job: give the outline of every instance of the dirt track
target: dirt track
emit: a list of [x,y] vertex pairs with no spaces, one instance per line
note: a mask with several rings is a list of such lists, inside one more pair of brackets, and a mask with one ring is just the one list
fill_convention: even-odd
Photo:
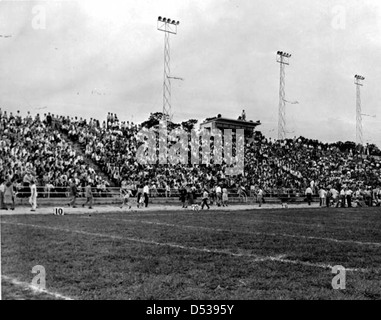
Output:
[[[143,208],[137,209],[136,207],[131,210],[125,207],[121,210],[119,206],[113,205],[108,205],[96,206],[95,204],[93,209],[83,208],[80,206],[73,208],[62,206],[65,214],[78,214],[105,213],[119,211],[129,213],[139,213],[163,211],[176,211],[189,213],[194,212],[190,209],[184,209],[180,206],[168,205],[152,205],[147,208]],[[239,211],[244,210],[273,209],[285,209],[279,204],[265,204],[260,207],[256,204],[242,204],[238,205],[233,205],[226,207],[211,206],[210,210],[205,209],[204,212],[217,211],[228,211],[235,210]],[[6,215],[29,214],[53,214],[55,207],[43,207],[39,208],[34,212],[29,211],[31,207],[21,206],[14,209],[16,210],[1,210],[0,215]],[[314,203],[310,206],[307,204],[292,204],[288,206],[289,209],[296,208],[318,208],[318,203]]]

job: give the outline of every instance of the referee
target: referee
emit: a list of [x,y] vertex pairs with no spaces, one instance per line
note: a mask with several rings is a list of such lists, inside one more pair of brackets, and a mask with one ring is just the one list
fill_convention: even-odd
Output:
[[312,199],[312,191],[311,187],[307,187],[307,190],[306,188],[305,194],[307,198],[308,205],[311,205]]

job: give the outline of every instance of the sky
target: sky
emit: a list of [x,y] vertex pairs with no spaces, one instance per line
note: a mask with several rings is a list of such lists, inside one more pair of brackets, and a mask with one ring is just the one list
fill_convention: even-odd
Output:
[[303,136],[328,142],[356,140],[356,88],[353,77],[356,73],[365,76],[364,85],[361,89],[362,112],[370,116],[363,116],[364,143],[374,143],[381,147],[381,2],[377,0],[314,1],[296,0],[133,0],[17,1],[0,1],[0,56],[0,107],[4,110],[37,113],[51,113],[104,120],[108,112],[116,113],[121,120],[140,122],[146,120],[151,112],[162,111],[164,43],[164,33],[157,30],[157,16],[180,20],[177,35],[170,35],[171,55],[171,75],[185,80],[172,80],[172,109],[174,122],[179,122],[192,118],[200,120],[220,114],[229,118],[237,118],[245,108],[248,120],[260,120],[262,124],[258,129],[271,138],[277,138],[279,91],[279,65],[276,61],[276,51],[291,52],[290,65],[286,67],[286,100],[300,103],[286,105],[286,137]]

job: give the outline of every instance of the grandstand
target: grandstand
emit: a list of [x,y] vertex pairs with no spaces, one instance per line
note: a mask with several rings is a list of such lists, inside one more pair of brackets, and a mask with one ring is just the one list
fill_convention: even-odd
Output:
[[[139,185],[149,183],[151,202],[162,203],[177,203],[181,187],[194,188],[198,197],[207,188],[213,199],[216,185],[224,186],[228,189],[230,202],[239,202],[238,190],[242,187],[255,203],[258,188],[264,190],[265,196],[270,202],[286,196],[291,200],[303,201],[306,188],[311,186],[313,194],[317,198],[319,189],[335,189],[340,192],[344,187],[351,189],[359,200],[371,197],[370,205],[380,203],[381,167],[378,149],[373,149],[368,156],[357,145],[349,143],[329,144],[301,137],[282,141],[268,139],[259,131],[255,131],[251,138],[245,141],[245,175],[225,176],[226,162],[219,165],[187,165],[173,164],[144,166],[136,161],[136,152],[140,145],[137,135],[143,124],[139,125],[119,120],[116,115],[108,115],[107,122],[91,119],[73,118],[46,114],[42,117],[38,114],[33,117],[29,114],[24,117],[3,111],[0,115],[0,126],[2,138],[0,144],[0,155],[1,183],[11,182],[21,204],[29,195],[29,181],[34,178],[37,182],[39,197],[47,199],[56,198],[69,198],[70,179],[77,185],[79,196],[83,195],[86,184],[91,183],[95,195],[103,204],[118,200],[120,187],[128,188],[136,195]],[[224,120],[224,126],[228,123],[227,119],[219,117],[205,121],[203,125]],[[245,124],[244,120],[233,121],[235,126]],[[254,129],[260,122],[246,122]],[[172,124],[173,128],[181,125]]]

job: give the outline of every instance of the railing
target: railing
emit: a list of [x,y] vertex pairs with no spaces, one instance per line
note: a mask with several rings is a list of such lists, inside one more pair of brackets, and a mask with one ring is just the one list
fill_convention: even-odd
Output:
[[[38,198],[70,198],[70,191],[67,190],[67,187],[58,187],[49,189],[45,187],[37,187]],[[110,197],[115,197],[120,195],[120,188],[106,187],[106,189],[92,188],[93,197],[105,198]],[[24,187],[17,191],[16,192],[16,198],[26,198],[30,197],[30,192],[29,187]],[[81,197],[85,198],[85,189],[78,189],[77,193],[77,197]]]
[[[68,191],[67,187],[56,187],[50,189],[46,187],[37,187],[38,198],[70,198],[70,191]],[[92,188],[93,197],[98,198],[120,198],[120,187],[107,187],[102,189],[96,188]],[[270,191],[264,191],[263,196],[269,198],[283,198],[304,197],[304,193],[290,190],[279,191],[274,190]],[[170,189],[170,191],[166,191],[165,189],[160,188],[158,189],[150,189],[150,198],[180,198],[180,189]],[[28,198],[30,195],[30,191],[29,187],[24,187],[16,192],[16,198]],[[240,195],[237,190],[232,189],[228,189],[228,197],[239,197]],[[77,197],[81,198],[85,198],[85,191],[83,187],[77,191]],[[256,192],[252,190],[246,191],[246,196],[250,198],[256,198]],[[133,196],[137,196],[137,190],[132,189]],[[202,196],[202,192],[195,192],[198,198]],[[210,192],[209,197],[213,199],[216,195]]]

